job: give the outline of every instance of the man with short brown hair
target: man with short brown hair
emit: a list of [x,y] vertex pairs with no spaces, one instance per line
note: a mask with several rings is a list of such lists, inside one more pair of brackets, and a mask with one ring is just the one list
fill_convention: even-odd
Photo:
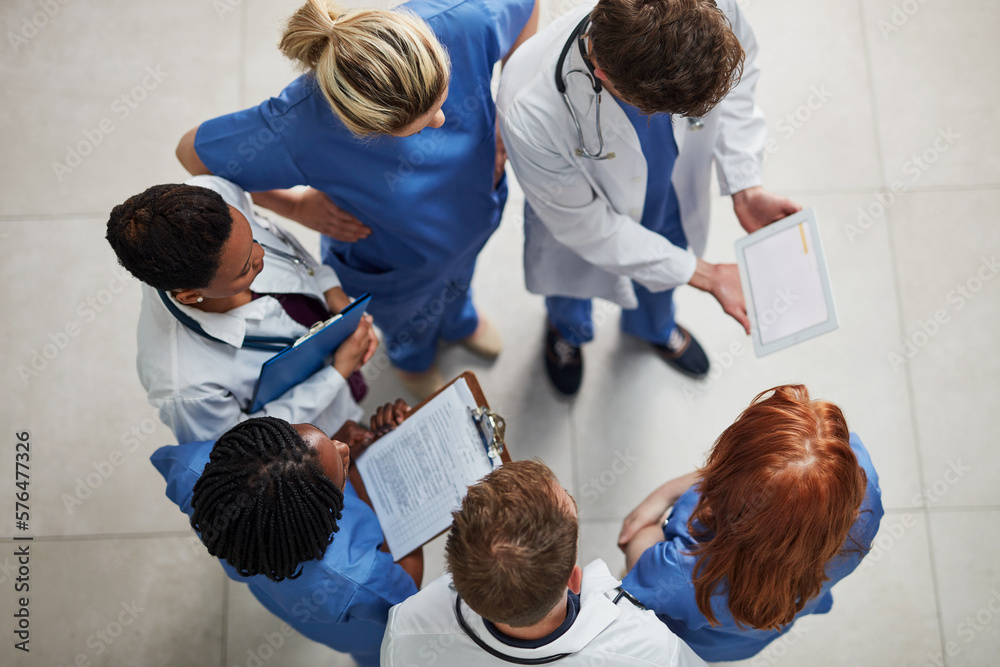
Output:
[[749,322],[735,264],[710,264],[699,257],[705,250],[709,220],[710,170],[714,161],[722,194],[732,195],[736,217],[749,233],[800,209],[796,203],[761,189],[761,167],[767,127],[753,100],[758,71],[754,36],[735,0],[601,0],[574,8],[526,42],[510,59],[502,73],[497,105],[506,151],[525,196],[525,274],[528,290],[545,295],[548,317],[545,356],[547,375],[560,394],[575,395],[583,375],[582,345],[592,339],[595,329],[590,300],[597,297],[622,306],[621,329],[648,343],[665,362],[689,376],[702,377],[710,371],[707,355],[690,333],[674,321],[673,288],[687,283],[710,294],[749,334]]
[[704,666],[704,662],[654,616],[623,591],[602,560],[596,560],[583,569],[576,565],[578,526],[576,503],[545,464],[537,461],[509,462],[470,488],[455,518],[445,546],[449,572],[403,603],[392,608],[382,646],[382,666],[397,667],[419,664],[464,667],[471,665],[540,664],[558,660],[560,665]]

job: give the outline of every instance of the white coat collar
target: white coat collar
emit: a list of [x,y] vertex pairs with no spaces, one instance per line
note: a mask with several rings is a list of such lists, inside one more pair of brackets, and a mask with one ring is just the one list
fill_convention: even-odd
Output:
[[528,649],[510,646],[497,639],[486,627],[482,618],[462,602],[461,609],[463,619],[482,642],[499,653],[513,658],[538,659],[556,655],[577,653],[583,649],[610,626],[619,617],[620,609],[605,594],[621,584],[611,575],[606,564],[598,558],[584,568],[580,599],[580,610],[571,627],[560,637],[540,648]]
[[[173,295],[168,293],[168,298],[185,314],[193,319],[211,336],[225,343],[237,348],[242,347],[244,339],[247,334],[247,322],[259,322],[265,319],[271,307],[265,299],[257,299],[237,308],[224,313],[207,312],[180,303]],[[177,326],[184,327],[183,323],[177,322]],[[169,318],[173,319],[173,315],[168,314]]]
[[[268,317],[279,305],[271,299],[261,298],[224,313],[207,312],[182,304],[172,294],[168,297],[184,313],[196,321],[211,336],[237,348],[241,347],[247,334],[248,323],[259,323]],[[252,283],[251,290],[260,293],[285,293],[301,291],[301,282],[295,271],[303,270],[288,260],[269,253],[265,255],[264,267]],[[254,238],[257,242],[293,253],[293,249],[282,239],[259,222],[252,214],[248,218]]]

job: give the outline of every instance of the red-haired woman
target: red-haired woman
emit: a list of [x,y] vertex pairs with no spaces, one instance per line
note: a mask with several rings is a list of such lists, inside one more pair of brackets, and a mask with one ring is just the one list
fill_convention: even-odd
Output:
[[883,513],[877,476],[869,456],[856,434],[850,433],[841,410],[832,403],[811,399],[804,385],[784,385],[762,393],[718,439],[703,469],[663,484],[626,517],[619,539],[630,570],[622,586],[649,608],[704,659],[711,662],[744,659],[754,655],[790,628],[796,617],[829,611],[832,605],[831,586],[857,568],[875,536]]

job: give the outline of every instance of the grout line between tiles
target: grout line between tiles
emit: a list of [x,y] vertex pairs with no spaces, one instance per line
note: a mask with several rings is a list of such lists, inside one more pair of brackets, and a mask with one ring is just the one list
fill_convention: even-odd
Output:
[[240,9],[241,14],[240,19],[241,23],[240,28],[240,34],[238,50],[238,61],[240,64],[238,68],[238,97],[241,109],[247,105],[245,98],[246,88],[247,50],[248,12],[249,14],[248,3],[243,3]]
[[228,574],[224,574],[222,596],[223,603],[222,610],[221,654],[221,663],[220,667],[225,667],[228,663],[228,629],[229,607],[229,596],[230,580]]
[[107,222],[108,213],[82,212],[84,213],[46,214],[6,214],[0,215],[0,222],[40,222],[49,221],[53,222],[68,221],[91,222]]
[[949,512],[969,512],[992,511],[1000,511],[1000,505],[984,505],[982,506],[958,506],[950,507],[944,506],[927,508],[929,513],[937,514],[941,514]]
[[568,415],[568,421],[570,441],[570,456],[573,496],[575,498],[579,497],[580,488],[579,484],[578,455],[578,440],[575,421],[575,402],[566,406]]
[[[152,532],[144,533],[122,533],[100,534],[66,535],[37,535],[31,536],[33,541],[40,542],[61,542],[84,541],[113,540],[140,539],[174,538],[191,536],[192,531],[186,530],[184,531]],[[1,537],[0,542],[14,542],[14,537]]]
[[[907,399],[909,406],[911,428],[913,435],[913,446],[918,477],[918,485],[922,488],[926,478],[920,444],[920,439],[916,417],[916,404],[911,365],[907,364],[904,370]],[[931,577],[941,650],[943,651],[946,644],[941,606],[941,598],[933,544],[931,537],[930,512],[922,512],[927,536],[928,555],[931,568]],[[885,224],[889,245],[889,258],[893,279],[893,290],[895,294],[897,315],[900,331],[905,331],[905,323],[901,285],[901,278],[895,250],[893,225]],[[891,216],[892,212],[887,212],[887,216]]]
[[[873,74],[873,65],[868,31],[865,26],[864,0],[857,0],[857,4],[861,26],[861,39],[874,128],[876,133],[874,147],[880,176],[885,188],[886,173],[880,135],[880,124],[876,101],[876,90]],[[939,646],[943,653],[946,644],[941,603],[940,585],[938,578],[931,529],[930,512],[924,512],[923,516],[927,538],[928,557],[930,562],[930,572],[938,628]],[[908,364],[904,370],[914,448],[919,485],[923,485],[925,478],[916,413],[915,396],[911,368]],[[893,225],[886,224],[889,247],[889,257],[893,278],[893,288],[896,298],[896,308],[900,331],[904,331],[904,315],[901,279],[894,240]]]
[[873,145],[877,163],[879,176],[881,181],[881,187],[886,187],[885,163],[881,143],[879,118],[876,101],[876,90],[874,81],[871,52],[866,25],[863,0],[857,0],[859,23],[861,34],[862,53],[865,64],[866,79],[869,96],[870,111],[873,119],[873,128],[875,135]]

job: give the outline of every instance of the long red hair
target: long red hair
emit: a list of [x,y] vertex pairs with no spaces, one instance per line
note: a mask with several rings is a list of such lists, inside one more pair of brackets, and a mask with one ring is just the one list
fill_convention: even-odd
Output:
[[705,467],[700,472],[700,498],[687,527],[700,544],[691,553],[697,556],[693,579],[698,607],[713,626],[719,624],[711,608],[712,595],[727,595],[729,611],[738,625],[770,630],[785,627],[822,588],[827,563],[847,547],[848,537],[866,493],[867,478],[849,444],[849,431],[842,411],[832,403],[811,399],[803,385],[784,385],[762,392],[716,442]]

